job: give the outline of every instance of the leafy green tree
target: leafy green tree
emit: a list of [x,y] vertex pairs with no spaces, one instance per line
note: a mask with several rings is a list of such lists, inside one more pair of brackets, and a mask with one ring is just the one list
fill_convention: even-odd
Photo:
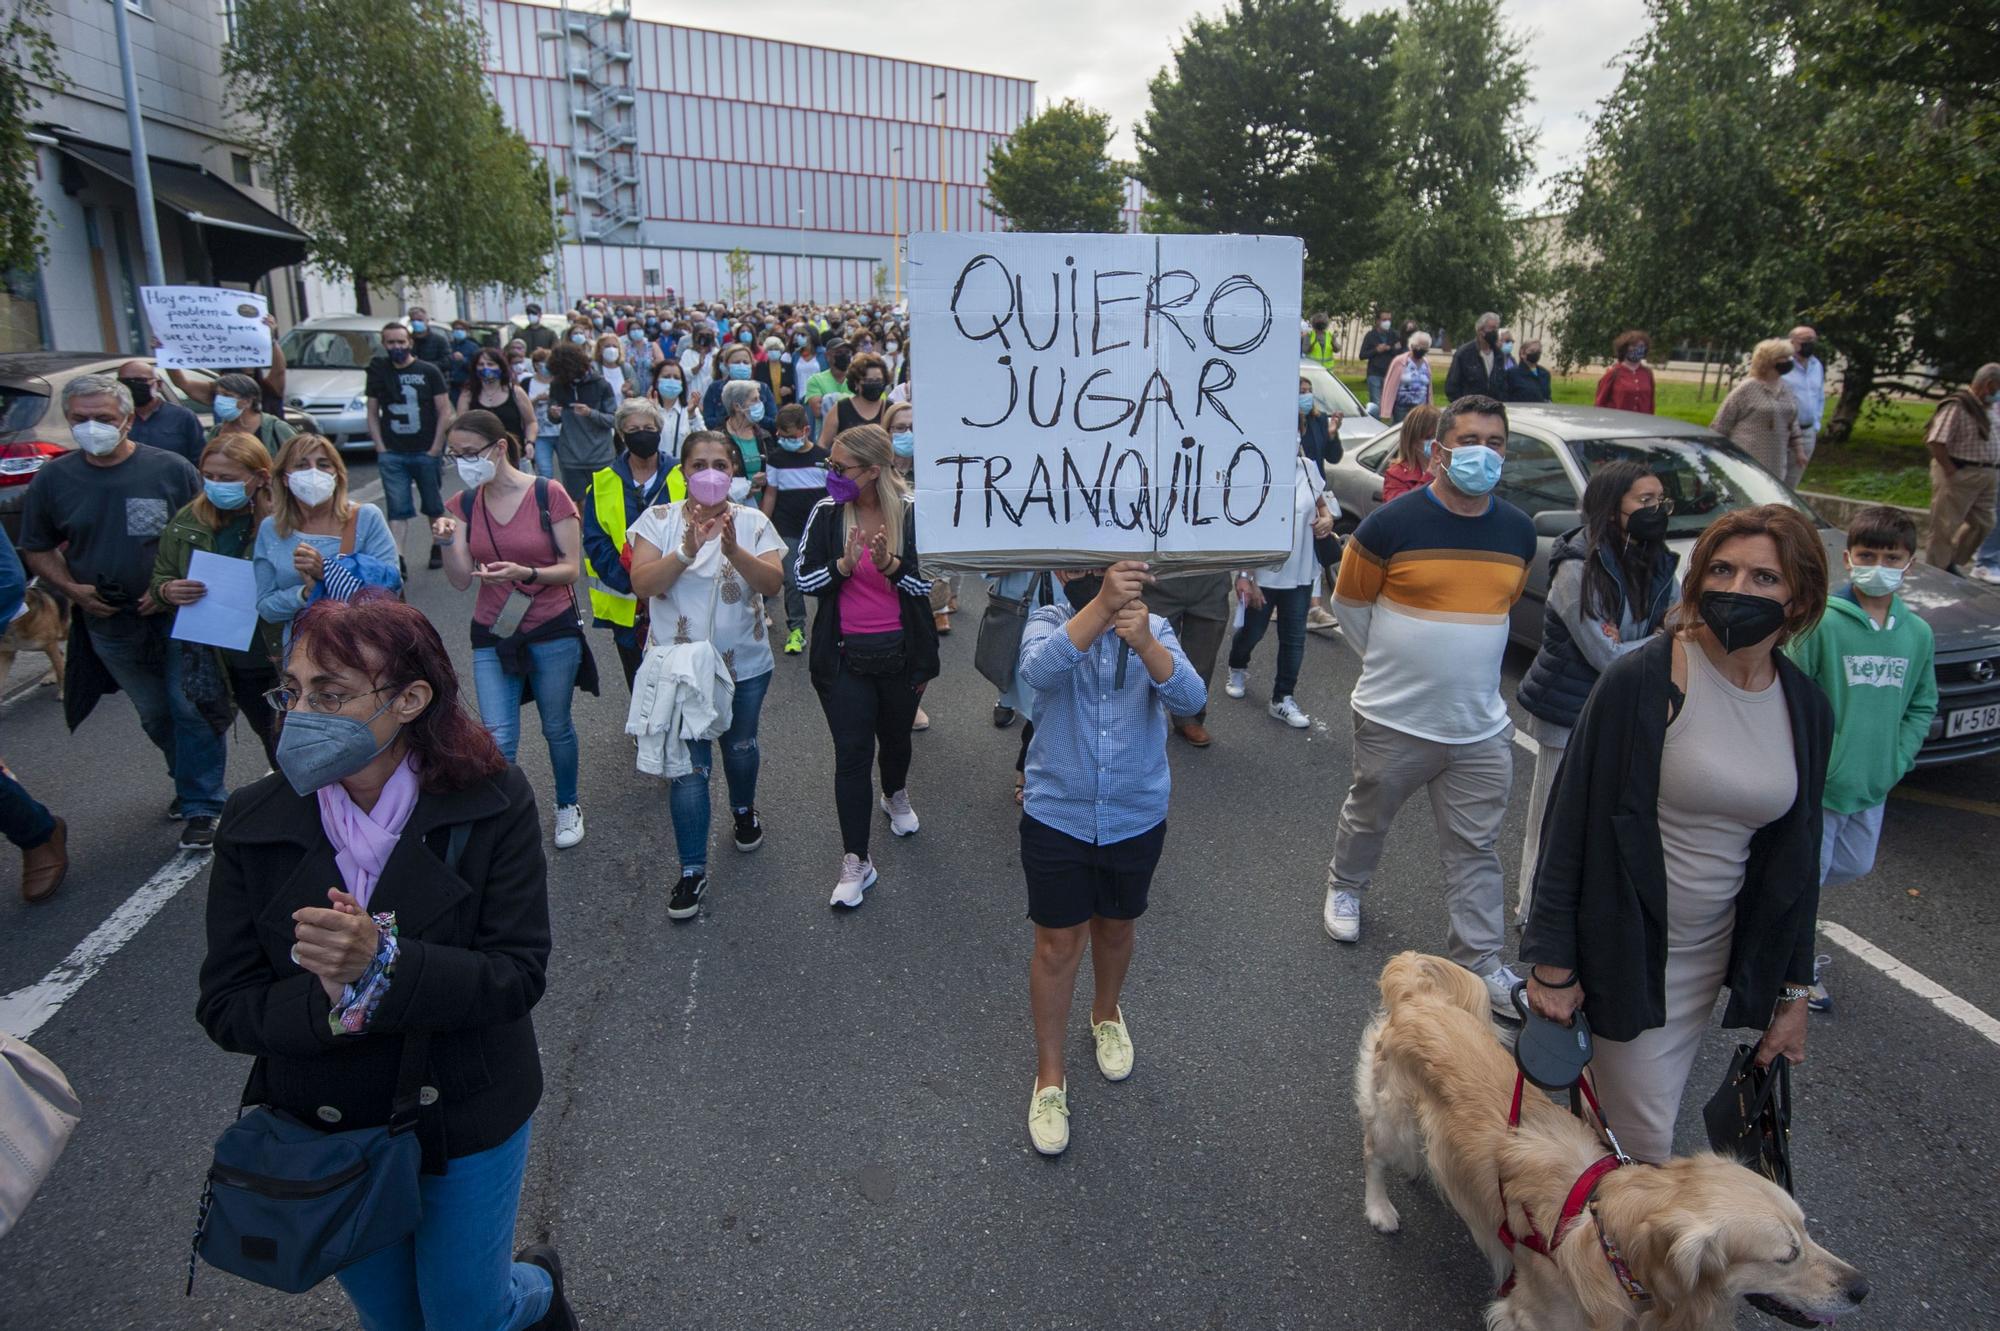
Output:
[[1383,303],[1430,326],[1468,335],[1477,313],[1519,301],[1524,273],[1519,220],[1509,216],[1507,199],[1529,178],[1536,136],[1521,120],[1530,77],[1521,37],[1506,27],[1501,0],[1412,0],[1392,47],[1393,94],[1381,125],[1389,133],[1393,150],[1391,225],[1378,255],[1363,267],[1345,305],[1358,312]]
[[375,0],[362,23],[351,0],[238,0],[236,34],[223,55],[249,143],[268,167],[280,199],[311,236],[314,263],[335,275],[352,277],[362,311],[369,312],[371,286],[384,281],[535,289],[546,275],[551,239],[545,168],[520,135],[506,127],[483,72],[483,34],[454,0]]
[[55,47],[50,35],[51,15],[45,0],[18,0],[0,24],[0,103],[0,273],[35,266],[45,250],[41,212],[32,182],[36,169],[34,145],[27,137],[32,114],[39,98],[37,89],[58,90],[65,84],[55,60]]
[[754,285],[751,278],[752,260],[748,251],[738,246],[725,256],[725,266],[729,282],[728,299],[732,306],[747,305],[754,298]]
[[1150,108],[1136,128],[1138,176],[1151,194],[1148,229],[1300,236],[1305,241],[1307,281],[1323,289],[1340,289],[1377,243],[1388,158],[1387,112],[1392,105],[1392,77],[1385,57],[1395,26],[1386,13],[1346,19],[1335,0],[1240,0],[1219,17],[1193,19],[1167,68],[1150,82]]
[[1006,142],[995,146],[989,155],[987,208],[1005,220],[1013,230],[1032,232],[1114,232],[1121,229],[1122,171],[1107,155],[1112,117],[1068,98],[1025,121]]

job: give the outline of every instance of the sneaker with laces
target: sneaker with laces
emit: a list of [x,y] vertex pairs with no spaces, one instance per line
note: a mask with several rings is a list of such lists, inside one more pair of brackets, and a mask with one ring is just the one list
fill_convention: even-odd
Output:
[[1069,1143],[1069,1115],[1065,1084],[1037,1089],[1031,1098],[1028,1125],[1032,1144],[1039,1153],[1049,1156],[1061,1155]]
[[571,849],[584,838],[585,828],[579,804],[559,805],[556,811],[554,843],[557,849]]
[[1495,1014],[1518,1021],[1519,1013],[1513,1002],[1513,990],[1522,983],[1518,975],[1503,963],[1482,977],[1488,991],[1490,1007]]
[[173,822],[183,821],[184,817],[180,798],[176,796],[170,802],[166,809],[164,817],[166,821]]
[[907,788],[882,796],[880,800],[880,808],[890,819],[892,832],[900,838],[918,833],[920,825],[919,820],[912,807]]
[[701,870],[689,870],[682,873],[671,895],[667,910],[668,918],[675,920],[683,920],[691,918],[698,914],[701,900],[706,888],[706,873]]
[[1337,630],[1338,622],[1334,614],[1321,605],[1315,604],[1309,608],[1306,623],[1309,632],[1329,632]]
[[1323,925],[1327,934],[1338,941],[1351,943],[1359,941],[1361,931],[1361,902],[1358,893],[1329,887],[1323,908]]
[[785,654],[796,655],[803,653],[805,649],[805,636],[803,628],[792,628],[787,637],[783,649]]
[[746,810],[733,811],[735,848],[739,852],[747,853],[758,849],[764,837],[764,829],[757,811],[754,806]]
[[1829,1013],[1833,1005],[1830,995],[1823,982],[1823,970],[1830,968],[1831,958],[1827,953],[1815,956],[1813,978],[1806,1002],[1809,1011],[1815,1013]]
[[1242,699],[1247,693],[1247,669],[1230,668],[1224,690],[1227,696],[1234,699]]
[[871,861],[851,853],[844,854],[840,874],[829,904],[853,909],[861,905],[865,891],[877,881],[877,872]]
[[1306,728],[1310,726],[1310,719],[1298,706],[1295,700],[1290,694],[1277,701],[1269,704],[1267,710],[1269,715],[1284,722],[1292,728]]
[[1111,1020],[1092,1024],[1097,1062],[1101,1073],[1109,1081],[1117,1082],[1128,1078],[1133,1070],[1134,1052],[1127,1027],[1122,1019],[1122,1005]]
[[205,851],[212,850],[218,818],[211,816],[195,816],[185,820],[178,844],[180,849]]

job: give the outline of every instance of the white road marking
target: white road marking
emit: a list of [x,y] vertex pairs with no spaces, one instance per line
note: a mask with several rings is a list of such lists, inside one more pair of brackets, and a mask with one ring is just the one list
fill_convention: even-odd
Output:
[[184,850],[167,862],[42,980],[0,998],[0,1030],[26,1041],[44,1024],[127,943],[135,937],[151,918],[209,863],[209,853]]
[[1515,745],[1531,755],[1535,754],[1539,747],[1535,741],[1527,736],[1517,727],[1512,736],[1512,740]]
[[1818,927],[1830,940],[1914,994],[1927,1000],[1944,1013],[1963,1023],[1996,1045],[2000,1045],[2000,1021],[1954,994],[1926,976],[1903,963],[1845,927],[1831,921],[1821,921]]

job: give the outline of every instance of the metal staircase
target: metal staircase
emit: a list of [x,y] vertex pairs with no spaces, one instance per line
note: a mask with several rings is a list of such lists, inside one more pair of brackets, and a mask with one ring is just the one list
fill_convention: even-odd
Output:
[[578,204],[579,238],[592,242],[628,241],[641,220],[635,94],[631,84],[632,54],[627,37],[630,0],[570,0],[565,26],[565,66],[570,80],[576,178],[571,185]]

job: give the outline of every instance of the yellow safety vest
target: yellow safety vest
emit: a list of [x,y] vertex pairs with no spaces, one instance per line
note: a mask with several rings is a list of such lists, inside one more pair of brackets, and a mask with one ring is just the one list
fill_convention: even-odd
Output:
[[[592,479],[594,511],[599,526],[611,536],[621,556],[625,548],[628,519],[625,506],[625,480],[610,466],[595,472]],[[585,564],[590,580],[590,596],[593,615],[598,619],[624,627],[633,627],[636,621],[637,598],[629,592],[619,592],[607,586],[586,556]]]
[[1330,328],[1323,333],[1314,333],[1309,340],[1309,356],[1332,373],[1336,357],[1334,346],[1334,334]]

